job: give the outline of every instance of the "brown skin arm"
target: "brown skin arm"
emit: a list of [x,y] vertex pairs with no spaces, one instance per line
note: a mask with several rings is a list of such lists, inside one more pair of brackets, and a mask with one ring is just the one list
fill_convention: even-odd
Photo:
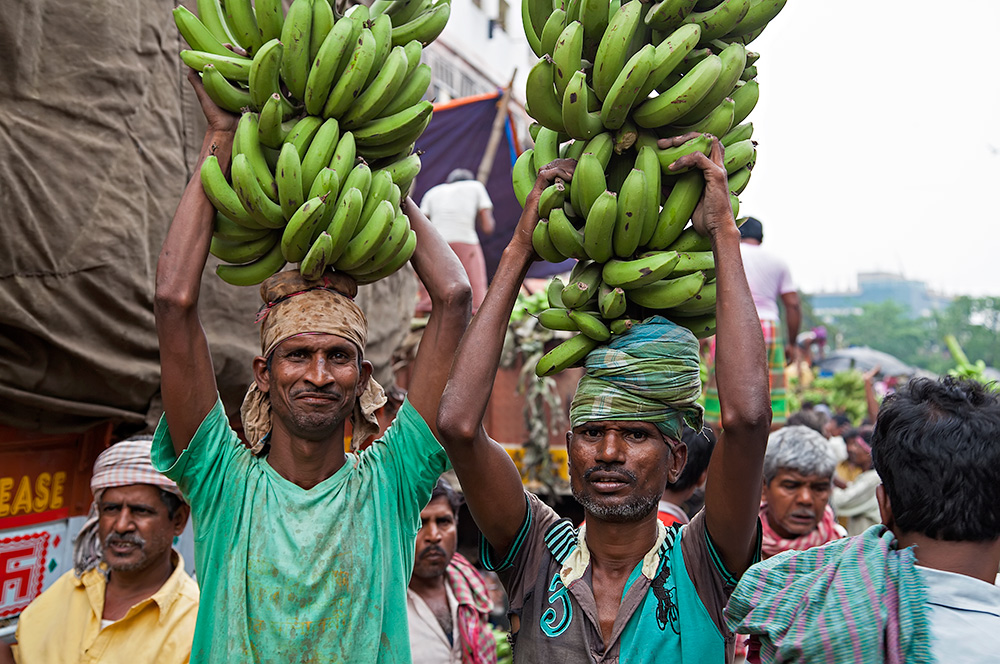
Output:
[[528,197],[512,239],[504,251],[487,293],[458,348],[438,413],[439,438],[449,457],[462,486],[469,509],[480,530],[495,550],[504,554],[508,551],[525,517],[525,504],[520,474],[507,452],[488,436],[482,424],[498,367],[509,318],[523,280],[531,263],[536,259],[531,241],[532,232],[538,221],[537,205],[540,192],[558,177],[569,181],[576,162],[569,160],[558,160],[540,169],[534,188]]
[[[740,236],[730,209],[726,172],[723,166],[723,148],[716,138],[709,157],[699,153],[683,157],[676,162],[676,167],[689,166],[701,168],[706,180],[705,192],[691,220],[698,232],[711,238],[716,267],[717,291],[716,372],[723,426],[709,466],[704,508],[707,528],[726,567],[735,574],[741,574],[751,564],[760,496],[762,463],[771,421],[771,412],[765,346],[757,313],[745,275],[739,246]],[[660,146],[680,145],[694,134],[660,141]]]
[[799,333],[801,322],[801,307],[800,298],[797,292],[789,292],[781,295],[781,299],[785,310],[787,337],[785,346],[786,356],[786,363],[793,363],[797,358],[797,352],[796,339]]
[[12,651],[11,646],[4,642],[0,641],[0,664],[15,664],[15,660]]
[[208,122],[208,126],[198,162],[181,198],[162,247],[157,266],[154,311],[159,344],[161,368],[161,388],[164,408],[175,450],[178,455],[185,449],[217,399],[217,386],[207,339],[198,315],[198,301],[202,275],[209,251],[215,210],[203,191],[199,175],[201,164],[209,154],[215,154],[223,168],[228,168],[237,117],[220,109],[208,98],[197,74],[192,69],[187,76],[197,94]]
[[417,237],[416,249],[411,261],[432,302],[432,309],[415,357],[407,392],[410,403],[417,410],[439,439],[436,422],[441,396],[444,391],[455,350],[467,326],[471,312],[471,287],[465,269],[455,254],[415,203],[408,196],[404,203],[404,210]]
[[486,235],[492,235],[495,229],[495,220],[491,209],[481,209],[477,215],[477,221],[479,230]]

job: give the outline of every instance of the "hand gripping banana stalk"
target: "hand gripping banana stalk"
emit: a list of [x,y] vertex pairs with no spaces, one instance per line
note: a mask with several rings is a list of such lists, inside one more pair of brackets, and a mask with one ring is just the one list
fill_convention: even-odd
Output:
[[356,4],[340,16],[332,0],[293,0],[285,13],[279,0],[197,0],[197,14],[179,6],[173,12],[175,23],[190,48],[180,51],[181,60],[201,74],[206,93],[220,108],[241,115],[229,170],[211,156],[201,167],[201,184],[217,211],[211,253],[223,261],[216,274],[233,285],[256,285],[292,261],[307,278],[317,278],[328,268],[343,271],[365,284],[385,277],[404,265],[414,252],[416,237],[400,207],[422,165],[414,144],[431,121],[432,103],[423,100],[431,81],[431,67],[420,62],[423,48],[440,36],[450,16],[451,0],[376,0],[371,7]]
[[746,48],[781,11],[787,0],[523,0],[521,18],[527,42],[539,59],[527,76],[525,97],[534,147],[521,154],[511,171],[515,194],[523,206],[540,168],[559,156],[577,160],[572,182],[554,184],[539,197],[539,222],[532,237],[536,253],[548,262],[579,259],[567,281],[553,278],[547,290],[550,306],[537,317],[549,329],[579,333],[543,357],[536,368],[538,375],[549,375],[575,364],[594,346],[630,329],[633,323],[655,312],[689,328],[701,339],[714,333],[715,296],[714,263],[708,240],[695,232],[689,221],[705,189],[701,170],[668,167],[686,155],[711,153],[713,135],[725,146],[725,163],[735,216],[757,156],[750,114],[758,100],[757,54]]

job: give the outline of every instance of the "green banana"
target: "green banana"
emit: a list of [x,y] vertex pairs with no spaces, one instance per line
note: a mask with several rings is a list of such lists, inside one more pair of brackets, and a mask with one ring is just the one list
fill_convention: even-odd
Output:
[[699,340],[713,336],[716,332],[716,315],[712,313],[710,314],[688,318],[682,317],[678,317],[673,321],[678,324],[688,328]]
[[646,24],[651,27],[664,32],[678,28],[684,20],[694,9],[697,0],[661,0],[651,6],[644,19]]
[[629,150],[638,140],[639,130],[630,119],[626,118],[621,127],[617,128],[613,133],[614,143],[614,152],[619,155]]
[[542,127],[538,132],[534,147],[534,160],[536,167],[540,169],[558,158],[559,142],[560,144],[559,133],[546,127]]
[[757,104],[759,97],[759,83],[755,80],[751,80],[738,87],[733,91],[731,96],[735,103],[733,124],[736,125],[743,122]]
[[[565,88],[562,106],[562,119],[565,132],[571,137],[580,141],[585,141],[594,137],[604,129],[599,113],[588,110],[592,92],[586,82],[586,74],[582,71],[578,71],[573,74]],[[581,143],[581,149],[585,146]]]
[[698,12],[693,12],[686,17],[685,22],[700,24],[702,30],[702,42],[706,42],[723,36],[730,32],[745,16],[750,8],[751,0],[724,0],[713,8]]
[[433,105],[430,101],[424,100],[395,114],[379,118],[353,130],[355,141],[359,148],[383,145],[403,140],[411,142],[418,138],[432,115]]
[[406,74],[407,80],[413,75],[421,61],[423,48],[419,41],[413,40],[403,46],[405,52],[407,57],[408,66]]
[[284,15],[281,0],[255,0],[254,5],[254,13],[261,41],[262,44],[272,39],[280,39],[284,19]]
[[755,79],[757,75],[757,67],[753,65],[748,65],[746,67],[741,75],[740,80],[744,82],[748,82]]
[[706,251],[711,249],[711,242],[709,238],[698,233],[692,226],[687,226],[677,237],[668,248],[679,253],[697,251]]
[[584,248],[588,257],[600,263],[604,263],[613,257],[613,241],[617,216],[618,198],[614,192],[604,191],[594,200],[587,213],[584,228]]
[[565,0],[564,4],[566,13],[566,19],[567,23],[575,21],[579,21],[581,4],[581,0]]
[[562,208],[555,208],[550,213],[548,220],[548,229],[549,237],[554,247],[560,254],[570,257],[581,259],[585,259],[587,256],[584,246],[583,233],[575,227]]
[[252,286],[262,282],[283,268],[286,262],[281,252],[281,246],[279,242],[275,242],[274,246],[264,255],[253,262],[241,265],[231,265],[221,264],[216,267],[216,272],[219,277],[228,283],[238,286]]
[[298,100],[304,100],[307,81],[311,62],[310,51],[310,43],[312,32],[313,8],[313,0],[292,0],[283,23],[280,38],[284,51],[280,64],[281,78],[288,89],[292,97]]
[[632,319],[626,318],[619,318],[610,322],[609,327],[613,335],[618,335],[623,334],[631,330],[638,322]]
[[679,276],[697,271],[702,271],[707,272],[715,269],[715,263],[713,251],[694,251],[679,253],[677,262],[673,269],[672,274]]
[[740,141],[750,139],[753,134],[753,124],[749,122],[734,127],[720,139],[723,146],[728,147],[734,143]]
[[600,318],[592,313],[581,310],[568,310],[569,317],[575,322],[582,333],[594,340],[600,342],[607,341],[611,336],[610,331]]
[[[365,84],[365,90],[369,88],[384,66],[390,53],[394,47],[391,42],[392,20],[388,15],[382,15],[372,19],[370,29],[375,40],[376,47],[374,59]],[[405,66],[409,66],[408,59]]]
[[304,158],[310,144],[323,123],[323,118],[315,116],[307,115],[296,122],[288,132],[284,139],[283,143],[290,143],[294,145],[299,154],[300,158]]
[[253,240],[231,241],[214,236],[211,240],[210,247],[210,253],[214,256],[229,263],[239,264],[248,263],[258,259],[269,251],[279,239],[279,235],[274,231],[270,231],[266,234]]
[[565,286],[564,282],[557,276],[555,276],[550,279],[546,286],[546,296],[548,304],[550,308],[565,308],[562,299],[562,291]]
[[279,154],[275,178],[277,186],[279,204],[285,217],[290,219],[303,204],[305,191],[302,173],[302,164],[297,151],[291,143],[285,143]]
[[675,125],[670,126],[670,132],[675,135],[681,135],[692,132],[709,134],[720,138],[726,134],[733,125],[735,103],[733,99],[727,97],[714,109],[700,121],[687,126]]
[[255,220],[245,208],[242,202],[222,171],[218,159],[215,155],[208,155],[200,167],[200,178],[204,192],[216,209],[230,219],[248,229],[258,229],[266,227]]
[[193,13],[181,4],[173,9],[173,18],[179,31],[192,50],[203,51],[229,57],[234,53],[226,48],[205,24]]
[[273,94],[280,94],[281,90],[280,70],[283,59],[284,46],[278,39],[272,39],[260,47],[255,54],[251,66],[248,85],[251,102],[254,109],[259,111]]
[[585,40],[588,44],[588,51],[595,52],[600,40],[607,28],[610,17],[610,5],[609,0],[582,0],[580,6],[579,19],[583,26]]
[[602,170],[608,169],[614,146],[614,138],[610,132],[604,132],[595,136],[587,142],[584,152],[593,154],[597,158]]
[[271,149],[280,149],[290,128],[283,123],[284,107],[282,98],[280,94],[274,93],[265,103],[258,116],[258,138],[261,144]]
[[280,228],[284,227],[286,220],[280,206],[267,196],[261,186],[246,155],[241,153],[234,155],[231,167],[231,172],[234,188],[244,207],[257,223],[268,228]]
[[397,212],[390,226],[389,233],[373,255],[358,267],[351,271],[357,274],[364,274],[378,271],[391,261],[402,248],[408,238],[410,231],[409,221],[405,214]]
[[402,247],[398,252],[388,263],[378,270],[368,273],[354,275],[359,285],[371,283],[386,277],[394,273],[410,260],[415,250],[417,242],[416,233],[411,229]]
[[368,223],[360,227],[349,242],[343,253],[334,263],[336,269],[349,272],[362,265],[376,253],[389,234],[396,216],[391,202],[384,200],[377,206]]
[[627,302],[624,289],[617,287],[612,287],[603,283],[599,287],[598,301],[599,309],[602,317],[606,320],[612,320],[620,317],[626,312]]
[[376,46],[375,39],[370,29],[363,28],[356,45],[343,72],[335,82],[322,111],[324,117],[340,117],[345,113],[364,88],[375,57]]
[[237,42],[229,28],[226,21],[223,8],[221,4],[218,0],[196,0],[197,15],[199,19],[203,24],[221,44],[236,44]]
[[259,30],[250,0],[226,0],[224,4],[226,21],[238,46],[242,47],[248,54],[253,55],[262,43]]
[[633,119],[638,126],[646,128],[654,128],[670,124],[684,116],[690,108],[699,103],[712,90],[722,71],[722,62],[719,56],[710,55],[698,63],[677,82],[661,94],[640,104],[633,113]]
[[538,361],[535,368],[535,372],[538,377],[546,377],[562,371],[583,360],[589,352],[599,345],[597,341],[583,334],[579,334],[564,341],[543,355]]
[[[687,112],[676,120],[676,124],[691,124],[699,121],[733,92],[745,66],[746,50],[742,44],[734,43],[725,48],[718,56],[721,64],[720,74],[711,88],[701,100],[688,108]],[[738,0],[725,0],[732,3]]]
[[340,135],[340,129],[338,121],[334,118],[329,118],[320,126],[309,145],[304,156],[301,160],[302,189],[307,192],[311,187],[319,171],[329,165],[339,141]]
[[542,58],[545,55],[551,56],[554,51],[557,42],[568,22],[566,13],[562,8],[557,6],[551,12],[545,22],[539,36],[542,53]]
[[207,94],[220,108],[235,113],[240,113],[243,109],[252,106],[249,91],[233,84],[220,73],[214,65],[208,63],[202,71],[202,81]]
[[[365,202],[360,219],[360,225],[365,225],[382,201],[390,201],[390,196],[392,192],[392,188],[395,186],[389,173],[383,170],[371,171],[370,181],[367,191],[362,190],[365,198]],[[393,207],[394,215],[399,213],[398,200]]]
[[315,197],[302,204],[289,219],[281,235],[282,254],[288,262],[297,262],[303,259],[311,247],[314,235],[321,231],[320,226],[325,210],[325,197]]
[[541,219],[536,225],[532,233],[532,243],[535,253],[544,260],[551,263],[560,263],[567,258],[556,249],[551,239],[549,232],[549,222],[545,219]]
[[586,141],[582,140],[571,140],[560,147],[560,158],[565,158],[572,159],[575,161],[581,157],[586,147]]
[[340,197],[336,203],[335,212],[326,230],[332,238],[333,247],[330,253],[329,262],[331,265],[340,258],[354,234],[359,222],[364,203],[363,196],[357,188],[342,188]]
[[450,17],[450,0],[437,0],[434,6],[429,10],[419,15],[409,22],[393,27],[392,32],[392,46],[403,45],[415,39],[425,46],[435,40],[445,28]]
[[653,67],[656,50],[651,44],[647,44],[628,60],[606,93],[601,109],[600,118],[605,127],[612,130],[620,128],[624,123],[626,118],[638,96],[639,91],[645,83]]
[[233,153],[245,155],[264,193],[273,201],[278,201],[278,191],[274,176],[264,154],[259,139],[259,135],[257,114],[248,111],[241,115],[234,138]]
[[355,188],[359,190],[363,198],[367,196],[371,187],[372,179],[372,170],[364,160],[358,162],[352,170],[348,174],[342,185],[343,190],[346,191]]
[[728,174],[734,173],[740,169],[750,164],[754,157],[755,151],[755,143],[751,138],[745,140],[736,142],[727,147],[724,157],[724,164]]
[[538,322],[544,327],[550,330],[559,331],[579,331],[578,325],[570,316],[570,311],[561,307],[559,308],[549,308],[538,312],[537,317]]
[[521,21],[525,36],[529,46],[536,56],[541,57],[544,52],[541,47],[540,35],[548,16],[552,9],[551,2],[545,2],[529,0],[524,0],[521,4]]
[[701,198],[705,184],[703,174],[699,171],[691,171],[680,176],[675,182],[662,207],[654,233],[647,245],[650,249],[659,250],[666,249],[680,236],[698,203]]
[[561,100],[557,95],[554,83],[554,73],[555,67],[551,56],[546,54],[542,56],[529,72],[525,84],[525,101],[527,113],[540,124],[557,132],[565,132],[565,127],[562,119]]
[[566,195],[566,185],[561,179],[557,179],[554,183],[545,188],[540,194],[538,208],[538,214],[540,218],[545,219],[547,218],[552,209],[563,206]]
[[605,169],[601,165],[599,160],[594,154],[585,151],[578,161],[574,172],[574,176],[570,184],[570,201],[577,214],[585,219],[589,216],[592,207],[599,196],[608,189],[605,173]]
[[428,0],[396,0],[389,5],[383,13],[390,17],[394,25],[401,25],[411,20],[420,14],[429,9],[432,3]]
[[324,229],[316,239],[300,262],[299,269],[304,279],[308,281],[315,281],[321,278],[329,263],[329,257],[332,250],[332,238]]
[[612,16],[598,46],[594,60],[592,77],[594,91],[600,100],[605,100],[619,74],[624,67],[629,55],[628,48],[636,33],[642,16],[641,3],[633,1],[623,4],[619,10]]
[[645,214],[642,225],[639,241],[639,246],[644,246],[648,244],[656,229],[660,211],[662,172],[655,148],[647,144],[638,149],[634,168],[639,169],[645,173],[646,183],[645,195],[646,199]]
[[738,197],[735,193],[731,192],[729,194],[732,215],[735,218],[739,216],[740,202]]
[[320,46],[309,70],[303,99],[307,113],[311,115],[320,115],[324,108],[337,75],[338,66],[349,57],[353,43],[352,39],[354,24],[349,20],[342,20],[335,23],[332,29]]
[[205,66],[211,64],[224,76],[231,82],[248,83],[249,79],[252,60],[248,58],[233,54],[229,56],[215,54],[203,51],[185,49],[179,53],[181,59],[186,65],[199,72],[203,71]]
[[717,299],[717,285],[715,281],[705,283],[699,291],[689,299],[675,307],[671,308],[670,313],[679,316],[698,316],[714,312]]
[[737,170],[728,178],[728,185],[731,193],[737,196],[743,192],[748,184],[751,174],[751,169],[745,166]]
[[659,310],[673,308],[688,300],[699,292],[705,280],[705,276],[701,271],[672,279],[664,279],[645,286],[628,291],[627,296],[629,301],[645,308]]
[[327,167],[321,170],[315,179],[312,186],[305,196],[306,200],[312,198],[325,195],[330,204],[325,205],[321,231],[328,228],[336,209],[336,203],[339,199],[340,185],[339,177],[336,172]]
[[348,175],[353,168],[357,160],[356,143],[352,132],[347,131],[342,133],[329,163],[329,167],[336,172],[340,183],[344,183]]
[[381,169],[389,172],[393,181],[399,188],[403,197],[407,196],[413,181],[420,171],[422,166],[419,154],[413,153],[390,164],[381,167]]
[[621,288],[628,291],[643,287],[657,282],[671,274],[679,260],[679,255],[673,251],[656,251],[646,253],[638,258],[628,260],[620,259],[613,259],[604,264],[602,268],[602,281],[610,287]]
[[403,84],[399,89],[395,96],[382,110],[379,114],[380,117],[392,115],[412,106],[418,103],[426,93],[432,80],[432,70],[428,64],[422,63],[415,68],[412,74],[407,75]]
[[646,175],[643,170],[633,168],[623,183],[618,197],[616,221],[613,237],[613,247],[615,255],[621,258],[630,257],[638,248],[646,217],[648,200],[647,192],[648,186]]
[[556,42],[552,52],[552,57],[554,68],[554,81],[557,98],[564,99],[564,93],[571,77],[577,72],[581,70],[584,38],[583,25],[578,21],[572,21],[566,25]]
[[774,19],[785,5],[787,0],[752,0],[744,16],[733,28],[728,31],[727,36],[733,37],[747,35],[763,29],[770,21]]
[[687,172],[691,168],[681,168],[677,170],[670,170],[668,167],[681,157],[699,152],[706,155],[710,154],[712,146],[712,137],[705,134],[701,134],[693,138],[678,146],[658,150],[657,155],[662,171],[668,174],[675,175]]
[[586,260],[580,260],[571,271],[566,285],[563,289],[561,295],[564,306],[570,309],[577,309],[582,308],[590,301],[596,297],[601,279],[602,265],[596,261]]
[[529,148],[520,154],[517,158],[512,168],[512,183],[515,194],[520,206],[523,208],[527,197],[534,185],[536,177],[536,170],[533,163],[533,149]]
[[687,24],[679,27],[657,45],[652,68],[649,75],[637,95],[637,99],[645,100],[653,90],[660,86],[694,48],[697,44],[700,37],[700,27],[693,24]]
[[231,219],[218,210],[216,212],[213,229],[213,237],[222,240],[232,242],[245,242],[255,240],[271,233],[271,229],[261,227],[251,229]]

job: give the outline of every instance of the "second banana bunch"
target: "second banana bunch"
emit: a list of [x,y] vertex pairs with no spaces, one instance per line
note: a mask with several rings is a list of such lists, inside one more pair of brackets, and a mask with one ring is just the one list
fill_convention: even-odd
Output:
[[407,262],[415,249],[416,238],[399,206],[422,165],[414,144],[431,121],[432,103],[423,99],[431,80],[430,66],[420,63],[423,47],[438,37],[450,16],[450,0],[377,0],[370,6],[356,5],[339,17],[329,0],[294,0],[284,14],[280,0],[197,0],[197,15],[179,5],[174,11],[175,24],[191,49],[181,50],[180,59],[200,73],[207,93],[220,108],[241,114],[228,171],[213,155],[201,168],[202,187],[218,211],[211,253],[227,263],[216,268],[221,279],[236,285],[256,285],[292,261],[308,280],[318,278],[328,266],[351,275],[364,284],[386,277]]
[[[739,215],[739,196],[747,185],[757,156],[752,123],[745,121],[758,101],[757,54],[746,48],[781,10],[787,0],[522,0],[522,21],[529,44],[540,58],[526,81],[526,109],[535,121],[530,128],[535,146],[519,155],[512,176],[515,193],[523,206],[540,167],[561,156],[578,161],[572,182],[557,181],[542,193],[533,244],[538,255],[550,262],[578,259],[567,284],[555,277],[547,287],[550,308],[539,315],[539,322],[550,330],[579,331],[543,356],[536,367],[537,376],[551,375],[580,362],[589,351],[650,314],[664,315],[704,339],[715,332],[714,260],[708,239],[698,235],[688,223],[705,187],[700,171],[671,171],[666,167],[685,154],[710,152],[713,135],[723,142],[734,217]],[[699,135],[677,147],[660,149],[656,140],[693,132]]]

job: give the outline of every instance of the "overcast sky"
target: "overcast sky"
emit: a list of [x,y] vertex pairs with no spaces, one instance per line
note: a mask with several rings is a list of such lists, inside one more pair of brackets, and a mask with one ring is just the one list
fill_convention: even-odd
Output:
[[1000,296],[1000,1],[968,0],[952,7],[927,0],[791,0],[750,48],[762,55],[757,63],[761,99],[749,118],[754,124],[759,156],[749,185],[741,197],[741,213],[762,219],[766,245],[786,257],[800,290],[806,293],[855,289],[857,272],[885,271],[926,282],[931,289],[949,295]]

